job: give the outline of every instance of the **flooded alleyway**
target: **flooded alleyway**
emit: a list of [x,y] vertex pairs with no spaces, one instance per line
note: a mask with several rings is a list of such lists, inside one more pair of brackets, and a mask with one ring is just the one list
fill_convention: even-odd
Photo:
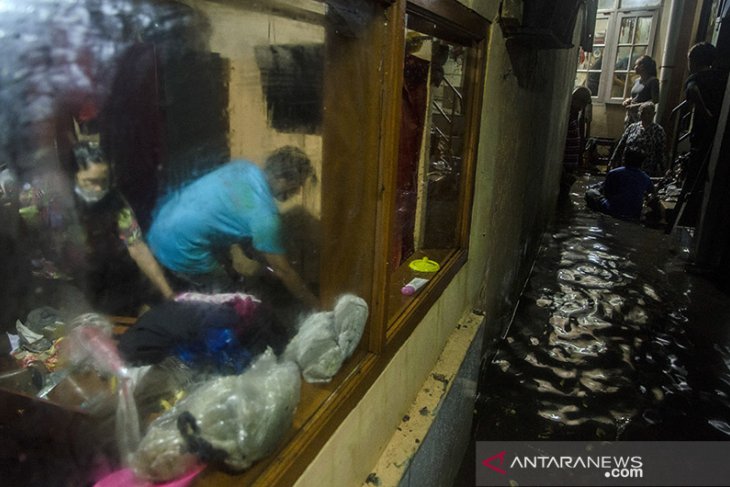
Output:
[[[685,271],[687,253],[678,234],[667,236],[663,231],[613,219],[587,210],[581,196],[587,179],[573,185],[572,203],[563,208],[553,229],[546,237],[508,332],[482,370],[475,410],[473,441],[538,440],[730,440],[730,299],[713,283]],[[474,485],[474,444],[468,450],[456,486]]]

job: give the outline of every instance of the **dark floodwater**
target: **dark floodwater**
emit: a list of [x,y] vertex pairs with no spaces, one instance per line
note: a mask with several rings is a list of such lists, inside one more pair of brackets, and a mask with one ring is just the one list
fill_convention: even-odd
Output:
[[[730,299],[709,282],[684,271],[687,253],[678,234],[667,236],[660,230],[616,220],[587,210],[579,194],[585,181],[575,184],[572,205],[564,208],[553,232],[545,236],[541,251],[520,301],[511,327],[481,374],[474,427],[474,440],[730,440]],[[473,476],[473,444],[467,451],[459,485],[474,485],[463,480]]]

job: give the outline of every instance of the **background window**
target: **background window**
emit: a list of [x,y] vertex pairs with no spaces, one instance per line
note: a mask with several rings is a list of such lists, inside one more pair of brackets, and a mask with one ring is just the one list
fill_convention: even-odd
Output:
[[599,12],[597,16],[594,34],[594,45],[592,51],[588,52],[581,51],[575,84],[588,87],[597,101],[610,102],[619,102],[628,97],[637,76],[633,69],[636,59],[643,55],[653,56],[653,41],[655,36],[659,10],[626,11],[630,7],[658,5],[657,1],[643,1],[621,2],[622,9],[614,9],[615,1],[599,2]]
[[661,0],[621,0],[621,8],[638,8],[658,6],[661,4]]
[[615,8],[615,6],[616,0],[598,0],[598,10],[606,10]]

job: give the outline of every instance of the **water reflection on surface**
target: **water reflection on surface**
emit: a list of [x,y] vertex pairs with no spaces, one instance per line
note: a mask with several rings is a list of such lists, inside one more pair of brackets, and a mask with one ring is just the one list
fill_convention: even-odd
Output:
[[727,297],[700,278],[685,274],[677,239],[665,236],[662,232],[590,213],[574,195],[573,208],[552,234],[547,236],[506,338],[502,341],[491,363],[483,370],[477,405],[475,440],[701,440],[730,440],[730,349],[727,336],[730,310]]

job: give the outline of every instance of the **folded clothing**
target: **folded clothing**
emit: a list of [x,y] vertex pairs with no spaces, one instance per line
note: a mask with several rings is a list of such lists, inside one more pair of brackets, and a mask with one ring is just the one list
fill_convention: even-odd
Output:
[[138,319],[136,324],[120,337],[118,345],[119,351],[127,362],[134,365],[155,364],[174,354],[190,365],[211,365],[225,372],[232,367],[234,373],[240,372],[248,363],[251,357],[263,351],[269,346],[279,351],[283,350],[287,337],[271,312],[259,303],[238,300],[228,304],[214,304],[202,302],[166,302],[152,308]]

